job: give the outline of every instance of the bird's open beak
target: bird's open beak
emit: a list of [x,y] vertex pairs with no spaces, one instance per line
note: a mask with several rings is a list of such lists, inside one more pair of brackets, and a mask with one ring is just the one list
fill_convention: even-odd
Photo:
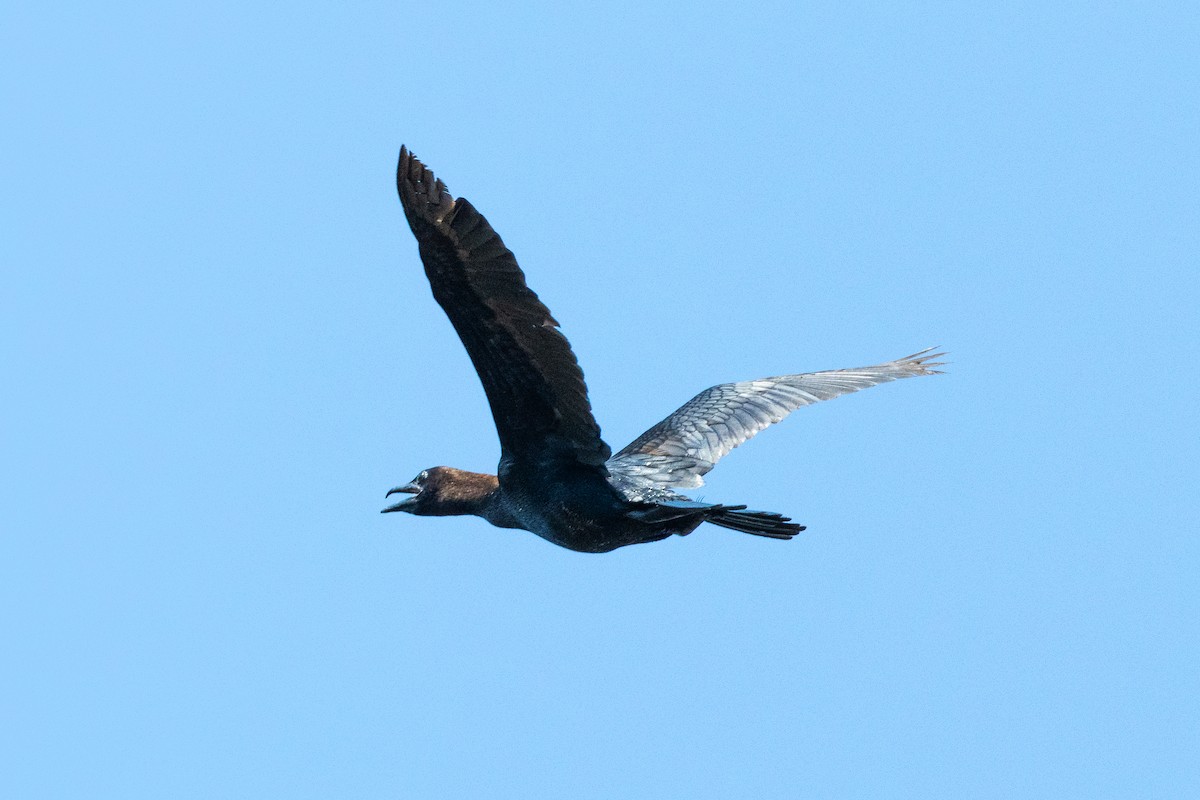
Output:
[[405,506],[411,503],[415,500],[415,495],[419,494],[420,488],[415,481],[404,485],[395,487],[388,491],[385,497],[389,497],[394,494],[401,493],[414,495],[414,497],[408,498],[391,506],[384,508],[381,513],[400,511],[404,510]]

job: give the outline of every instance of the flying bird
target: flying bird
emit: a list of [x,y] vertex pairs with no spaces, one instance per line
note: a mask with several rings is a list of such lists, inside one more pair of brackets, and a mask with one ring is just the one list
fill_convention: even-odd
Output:
[[407,497],[383,510],[425,516],[476,515],[499,527],[523,529],[570,550],[597,553],[689,533],[704,522],[757,536],[787,540],[805,528],[778,513],[748,510],[746,505],[698,502],[674,490],[698,487],[719,459],[756,434],[800,407],[897,379],[938,373],[934,348],[876,366],[773,377],[718,385],[704,390],[613,456],[594,419],[581,369],[558,323],[528,285],[511,251],[469,200],[453,197],[442,181],[402,146],[397,173],[398,193],[434,295],[456,330],[483,384],[502,448],[497,474],[484,474],[442,466],[422,470],[412,481],[387,492]]

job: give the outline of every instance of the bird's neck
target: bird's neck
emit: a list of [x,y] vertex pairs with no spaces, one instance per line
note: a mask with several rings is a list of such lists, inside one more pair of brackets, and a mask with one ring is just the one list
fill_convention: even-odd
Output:
[[509,528],[520,527],[506,508],[496,475],[448,468],[452,476],[441,487],[434,515],[473,515],[481,517],[495,526]]

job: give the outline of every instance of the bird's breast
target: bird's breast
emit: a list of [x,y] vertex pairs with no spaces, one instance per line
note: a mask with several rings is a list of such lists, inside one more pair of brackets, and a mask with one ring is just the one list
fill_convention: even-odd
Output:
[[606,483],[599,487],[587,484],[577,486],[555,480],[532,484],[521,480],[501,482],[502,499],[506,512],[524,528],[560,546],[583,552],[606,552],[621,546],[646,540],[647,526],[627,517],[630,505]]

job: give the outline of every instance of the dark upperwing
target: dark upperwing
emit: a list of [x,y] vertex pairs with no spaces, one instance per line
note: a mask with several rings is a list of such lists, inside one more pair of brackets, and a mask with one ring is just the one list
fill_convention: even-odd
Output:
[[583,375],[568,342],[548,310],[528,286],[515,258],[482,215],[465,198],[454,199],[440,179],[402,146],[397,173],[397,185],[404,211],[415,237],[435,299],[445,311],[468,352],[488,397],[505,460],[528,465],[581,464],[604,472],[604,464],[611,454],[592,415]]

